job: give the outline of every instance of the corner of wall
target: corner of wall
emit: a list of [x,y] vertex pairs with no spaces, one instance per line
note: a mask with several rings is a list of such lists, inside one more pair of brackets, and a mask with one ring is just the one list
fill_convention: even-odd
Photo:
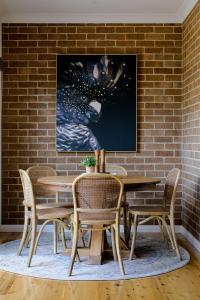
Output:
[[[2,160],[1,153],[1,117],[2,113],[1,115],[2,103],[2,72],[0,69],[0,186],[1,184],[1,158]],[[2,55],[2,24],[0,19],[0,58]],[[2,222],[1,223],[2,217],[2,205],[1,200],[2,196],[1,195],[2,191],[0,189],[0,226]]]

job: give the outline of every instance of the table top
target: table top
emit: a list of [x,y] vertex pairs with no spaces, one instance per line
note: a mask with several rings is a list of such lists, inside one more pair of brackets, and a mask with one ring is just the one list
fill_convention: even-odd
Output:
[[[121,176],[116,176],[123,182],[124,186],[129,186],[150,185],[154,185],[160,183],[160,179],[151,177],[141,176],[133,176],[131,175],[123,176],[119,175]],[[67,176],[56,175],[58,176],[54,176],[42,177],[38,179],[38,182],[46,185],[57,186],[63,187],[72,186],[72,184],[77,175],[71,175]]]

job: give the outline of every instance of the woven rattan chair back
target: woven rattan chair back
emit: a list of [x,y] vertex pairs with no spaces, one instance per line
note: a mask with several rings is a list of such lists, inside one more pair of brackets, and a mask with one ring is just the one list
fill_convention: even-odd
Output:
[[52,168],[48,166],[33,166],[29,168],[28,167],[27,171],[32,183],[34,191],[34,194],[37,196],[44,196],[44,195],[48,196],[55,195],[56,193],[44,187],[46,186],[43,185],[38,183],[38,178],[41,177],[51,176],[55,176],[57,175],[56,171]]
[[19,171],[22,184],[24,196],[24,199],[23,204],[26,206],[31,208],[35,210],[35,201],[33,189],[32,183],[28,174],[25,170],[20,169]]
[[122,196],[123,189],[123,185],[119,179],[112,175],[104,174],[96,174],[92,175],[88,174],[81,174],[75,181],[73,185],[73,189],[74,207],[77,211],[81,212],[87,211],[87,213],[91,213],[98,212],[99,209],[99,214],[103,210],[113,209],[119,210]]
[[173,168],[168,174],[167,178],[166,179],[164,193],[164,200],[165,204],[168,203],[170,204],[170,215],[174,215],[175,204],[176,198],[176,192],[178,184],[178,183],[180,176],[180,169],[176,168]]
[[[68,274],[71,275],[74,262],[77,251],[78,233],[82,225],[87,225],[87,229],[92,230],[103,230],[110,229],[112,238],[113,253],[116,260],[118,259],[121,272],[124,276],[124,269],[120,252],[120,235],[119,230],[120,208],[123,191],[123,183],[116,177],[109,174],[99,173],[87,174],[85,173],[76,178],[73,183],[72,187],[74,206],[74,213],[72,217],[73,237],[71,257],[71,260]],[[97,227],[92,227],[96,225]]]
[[106,172],[107,172],[113,175],[120,175],[124,176],[122,175],[126,176],[127,174],[127,173],[126,169],[121,166],[113,165],[106,164],[105,169],[106,167]]

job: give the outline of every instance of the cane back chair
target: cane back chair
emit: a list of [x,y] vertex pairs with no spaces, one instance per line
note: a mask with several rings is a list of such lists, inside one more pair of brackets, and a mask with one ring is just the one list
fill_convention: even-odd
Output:
[[[181,260],[179,248],[177,242],[175,231],[174,216],[176,196],[176,192],[180,175],[180,170],[177,168],[173,168],[168,174],[165,184],[164,193],[163,206],[159,207],[155,206],[133,206],[129,208],[129,217],[130,223],[133,223],[133,235],[131,249],[129,258],[130,260],[133,258],[136,239],[137,233],[137,228],[138,224],[141,225],[153,219],[156,219],[165,238],[165,230],[167,234],[171,243],[173,249],[175,249],[178,259]],[[144,216],[147,218],[139,222],[138,221],[138,216]],[[170,203],[170,208],[166,207],[166,203]],[[170,226],[168,226],[166,220],[168,218]]]
[[[55,208],[65,207],[63,208],[73,208],[73,203],[63,202],[59,201],[59,193],[50,190],[43,185],[39,183],[38,182],[38,178],[41,177],[51,176],[55,176],[58,174],[57,173],[52,167],[48,166],[32,166],[27,169],[27,172],[31,180],[33,187],[35,197],[37,201],[36,204],[36,208],[38,209]],[[62,237],[62,239],[65,239],[64,233],[64,229],[58,225],[56,221],[54,224],[54,253],[57,253],[57,237],[60,233]],[[41,197],[52,197],[50,196],[54,196],[54,200],[50,202],[49,199],[44,202],[44,198],[41,203]],[[30,237],[30,232],[29,235]]]
[[105,167],[106,172],[107,172],[115,176],[116,175],[127,176],[127,172],[125,168],[121,166],[109,164],[106,164]]
[[[17,254],[20,255],[26,240],[29,234],[28,228],[29,222],[31,227],[30,246],[28,260],[28,264],[27,262],[28,268],[31,264],[32,256],[36,251],[37,245],[41,234],[46,224],[50,222],[56,223],[63,227],[67,226],[63,221],[64,219],[68,219],[72,212],[72,209],[69,209],[61,207],[41,209],[37,209],[36,204],[32,183],[30,178],[28,174],[25,170],[19,170],[23,189],[24,197],[24,202],[23,200],[25,214],[24,217],[25,218],[24,225],[23,233],[19,248]],[[37,228],[37,224],[40,219],[44,221],[41,227],[36,238]],[[63,239],[63,245],[65,249],[65,244]]]
[[42,184],[38,183],[38,178],[41,177],[52,176],[56,176],[57,172],[51,167],[47,166],[32,166],[27,169],[27,172],[31,180],[33,186],[34,194],[37,200],[40,200],[37,198],[45,196],[47,197],[50,196],[55,196],[55,200],[47,203],[48,202],[37,203],[36,206],[38,209],[49,208],[65,207],[66,208],[73,208],[73,203],[61,202],[59,202],[59,193],[57,192],[51,191]]
[[72,188],[74,205],[74,213],[71,218],[73,230],[73,238],[71,258],[68,275],[71,275],[76,254],[78,234],[78,231],[86,226],[88,230],[97,230],[94,225],[101,225],[103,226],[97,229],[102,230],[110,229],[111,233],[113,253],[115,260],[118,258],[121,273],[124,274],[124,269],[121,257],[119,244],[120,242],[120,209],[123,192],[123,184],[117,177],[106,174],[94,173],[96,174],[82,174],[74,180]]

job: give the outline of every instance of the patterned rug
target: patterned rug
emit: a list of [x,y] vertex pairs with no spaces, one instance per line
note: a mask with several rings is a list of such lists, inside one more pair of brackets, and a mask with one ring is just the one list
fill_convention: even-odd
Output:
[[[184,248],[180,247],[180,249],[182,260],[178,260],[174,251],[168,248],[165,242],[155,239],[149,238],[148,234],[144,235],[139,235],[136,245],[136,252],[137,259],[130,261],[127,259],[123,259],[126,275],[122,276],[120,272],[118,262],[110,260],[108,261],[104,261],[102,265],[87,265],[87,257],[81,257],[81,262],[75,262],[72,277],[67,277],[67,270],[69,265],[70,257],[61,255],[62,249],[61,245],[59,245],[60,254],[54,255],[53,252],[53,247],[52,234],[47,234],[47,233],[42,236],[36,255],[32,258],[32,265],[29,269],[26,265],[27,259],[28,249],[24,249],[21,256],[16,256],[17,249],[19,245],[19,240],[17,240],[6,243],[0,245],[0,269],[6,271],[12,272],[17,274],[42,278],[60,280],[122,280],[127,279],[144,277],[162,274],[185,266],[190,261],[190,255]],[[71,241],[67,241],[69,246]]]

